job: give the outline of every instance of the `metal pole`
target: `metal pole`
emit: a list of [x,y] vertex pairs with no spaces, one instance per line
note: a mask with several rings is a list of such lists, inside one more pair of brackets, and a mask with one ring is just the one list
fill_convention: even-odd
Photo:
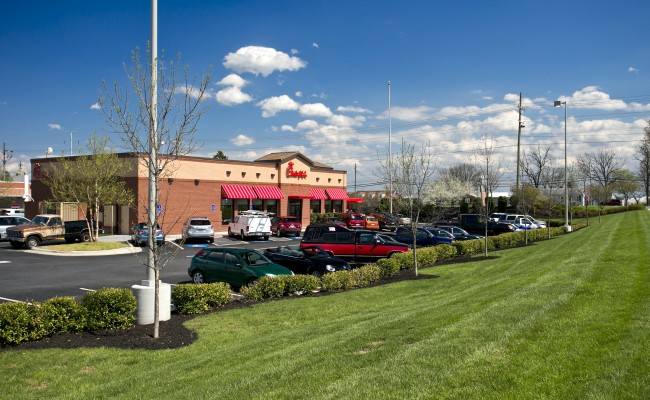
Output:
[[388,81],[388,106],[389,128],[389,158],[388,162],[389,184],[389,213],[392,214],[393,212],[393,196],[392,173],[392,146],[391,141],[392,129],[391,112],[390,89],[390,81]]
[[517,151],[516,184],[516,188],[515,193],[519,196],[519,186],[520,182],[519,178],[520,174],[520,153],[521,131],[522,125],[521,121],[522,107],[522,94],[520,91],[519,101],[519,105],[518,132],[517,147]]
[[568,106],[566,100],[564,103],[565,107],[565,111],[564,142],[564,178],[565,200],[565,228],[570,229],[568,221],[568,213],[569,205],[568,192],[567,169],[568,169],[567,162],[567,110]]
[[157,208],[157,177],[158,173],[156,156],[157,152],[157,69],[157,0],[152,0],[152,12],[151,33],[152,37],[151,46],[151,79],[150,83],[151,97],[151,101],[149,143],[149,161],[148,166],[149,170],[148,185],[148,248],[147,276],[150,284],[155,283],[155,261],[154,257],[156,228],[155,224]]

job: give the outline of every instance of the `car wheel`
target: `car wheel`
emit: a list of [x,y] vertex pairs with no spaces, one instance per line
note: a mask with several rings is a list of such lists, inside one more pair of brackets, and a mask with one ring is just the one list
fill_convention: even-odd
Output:
[[81,242],[89,242],[90,240],[90,234],[87,232],[82,232],[79,238]]
[[39,245],[41,241],[40,240],[37,236],[29,236],[25,242],[25,248],[30,249],[31,249],[38,246]]
[[244,232],[242,229],[240,232],[241,239],[244,240],[245,238]]
[[205,283],[205,278],[202,272],[200,271],[195,271],[192,276],[192,280],[194,284],[200,284]]
[[228,228],[228,237],[231,238],[234,236],[230,228]]
[[248,287],[250,287],[254,285],[257,280],[258,279],[252,278],[251,278],[246,282],[245,286]]
[[324,275],[323,274],[320,270],[312,270],[310,274],[315,277],[320,278]]
[[15,249],[19,249],[23,247],[23,243],[22,242],[14,241],[10,241],[11,246]]
[[211,244],[215,243],[214,242],[214,238],[211,238],[207,241]]
[[268,241],[269,240],[269,236],[265,236],[264,235],[263,240]]
[[280,228],[277,228],[276,231],[276,235],[277,237],[281,237],[281,233]]

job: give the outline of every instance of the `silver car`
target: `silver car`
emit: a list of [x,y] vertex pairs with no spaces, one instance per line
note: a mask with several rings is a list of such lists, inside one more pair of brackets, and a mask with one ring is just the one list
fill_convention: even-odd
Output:
[[189,239],[207,239],[209,243],[214,243],[214,229],[210,220],[206,217],[190,217],[185,223],[183,227],[182,237],[185,242]]
[[0,216],[0,240],[7,240],[6,229],[9,227],[28,224],[32,222],[28,219],[23,217],[17,216]]

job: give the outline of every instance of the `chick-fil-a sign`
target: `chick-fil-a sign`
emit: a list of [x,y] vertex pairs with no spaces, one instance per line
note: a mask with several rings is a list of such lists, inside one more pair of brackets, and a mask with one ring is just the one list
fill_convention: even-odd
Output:
[[287,167],[286,170],[286,176],[289,177],[302,178],[306,178],[307,176],[307,172],[305,171],[294,171],[294,164],[293,162],[289,162]]

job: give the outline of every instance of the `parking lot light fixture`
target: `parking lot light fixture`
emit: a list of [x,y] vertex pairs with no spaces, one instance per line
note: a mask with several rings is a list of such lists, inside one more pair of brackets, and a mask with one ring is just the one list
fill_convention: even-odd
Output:
[[564,226],[567,231],[571,232],[571,226],[569,225],[568,214],[569,204],[568,193],[567,170],[568,169],[567,162],[567,105],[566,101],[554,101],[554,107],[560,107],[564,105],[565,114],[564,117],[564,188],[565,210],[565,222]]

